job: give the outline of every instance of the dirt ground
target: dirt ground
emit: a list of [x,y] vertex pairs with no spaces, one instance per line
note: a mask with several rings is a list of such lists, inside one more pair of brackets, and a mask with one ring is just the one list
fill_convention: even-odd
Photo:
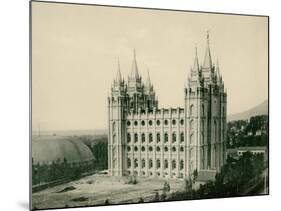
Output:
[[32,200],[33,208],[36,209],[55,208],[70,207],[84,206],[101,205],[105,204],[106,199],[110,204],[129,203],[138,203],[141,197],[144,201],[144,202],[153,200],[157,191],[161,196],[163,187],[165,181],[169,182],[171,188],[170,192],[181,190],[183,190],[184,185],[184,181],[179,179],[174,179],[144,178],[137,178],[137,184],[127,184],[129,179],[124,177],[120,178],[101,175],[91,175],[76,181],[54,187],[38,192],[32,194]]

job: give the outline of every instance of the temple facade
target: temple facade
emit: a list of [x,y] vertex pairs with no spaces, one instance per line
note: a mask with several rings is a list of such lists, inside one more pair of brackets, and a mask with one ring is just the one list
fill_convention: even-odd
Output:
[[194,63],[190,71],[184,91],[183,95],[184,99],[184,106],[176,108],[158,108],[158,100],[148,73],[146,82],[144,83],[139,73],[135,50],[134,53],[131,72],[126,82],[122,77],[119,64],[118,62],[117,74],[111,87],[111,92],[108,98],[108,163],[109,175],[114,176],[121,176],[132,175],[148,177],[187,178],[196,170],[200,173],[200,171],[211,171],[219,172],[225,161],[226,122],[227,102],[227,96],[218,64],[214,65],[211,56],[209,39],[209,35],[207,35],[206,49],[203,64],[200,65],[196,48],[195,53]]

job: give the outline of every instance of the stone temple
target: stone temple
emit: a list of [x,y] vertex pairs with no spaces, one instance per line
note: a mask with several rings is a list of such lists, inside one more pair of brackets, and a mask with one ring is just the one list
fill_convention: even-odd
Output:
[[196,49],[193,67],[191,68],[183,94],[184,98],[184,103],[183,107],[173,108],[159,108],[157,98],[149,74],[145,84],[139,73],[135,50],[134,53],[131,71],[127,81],[123,80],[120,70],[120,66],[118,63],[117,75],[113,82],[110,95],[108,98],[108,163],[109,175],[114,176],[120,176],[133,175],[143,177],[188,178],[196,170],[203,175],[208,175],[208,172],[214,173],[219,172],[225,161],[226,122],[227,100],[227,96],[218,64],[214,65],[212,61],[210,48],[209,35],[208,33],[204,60],[202,65],[200,65]]

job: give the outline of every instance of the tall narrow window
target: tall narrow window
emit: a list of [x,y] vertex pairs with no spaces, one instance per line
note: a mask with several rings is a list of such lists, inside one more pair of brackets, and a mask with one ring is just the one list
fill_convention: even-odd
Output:
[[205,108],[203,103],[202,106],[202,116],[205,116]]
[[113,143],[116,143],[116,135],[114,133],[113,138]]
[[112,124],[113,131],[117,130],[116,129],[116,123],[114,121]]
[[153,142],[153,137],[152,133],[149,133],[149,141],[150,143]]
[[142,143],[146,142],[145,141],[145,135],[146,134],[142,133],[141,138]]
[[145,159],[142,159],[142,168],[145,168]]
[[127,143],[130,143],[131,141],[131,136],[129,132],[127,135]]
[[184,141],[184,134],[185,133],[181,132],[180,137],[180,142],[183,143]]
[[173,170],[176,169],[176,160],[172,160],[172,168]]
[[190,107],[190,116],[194,115],[194,106],[192,104]]
[[176,133],[173,133],[172,136],[172,142],[175,143],[176,141]]
[[184,161],[182,160],[180,160],[180,169],[181,171],[184,167]]
[[160,133],[157,133],[157,143],[161,142],[160,141]]
[[193,130],[194,128],[194,120],[192,120],[194,119],[190,120],[190,130]]
[[137,143],[138,141],[138,134],[136,132],[134,135],[134,142]]
[[166,132],[164,135],[164,142],[167,143],[168,141],[168,134]]
[[149,168],[152,168],[153,167],[153,163],[152,159],[149,159]]
[[129,157],[127,160],[127,167],[130,168],[131,166],[131,159]]
[[135,159],[134,162],[134,168],[137,168],[138,166],[138,159]]
[[161,164],[159,159],[157,159],[156,164],[158,170],[161,166]]
[[167,169],[168,167],[168,160],[164,160],[164,168]]
[[194,142],[194,137],[193,132],[190,136],[190,144],[193,144]]

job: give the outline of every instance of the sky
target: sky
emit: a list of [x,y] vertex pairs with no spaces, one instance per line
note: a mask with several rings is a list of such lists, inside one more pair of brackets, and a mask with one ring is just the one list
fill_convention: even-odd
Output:
[[212,61],[216,64],[218,60],[228,97],[227,109],[228,115],[244,111],[268,99],[268,36],[267,32],[268,24],[266,17],[212,14],[202,13],[136,9],[36,2],[32,2],[32,130],[37,130],[39,126],[41,130],[105,129],[107,128],[107,97],[110,92],[110,88],[117,71],[118,58],[120,62],[122,76],[126,81],[130,72],[133,58],[133,49],[136,49],[136,56],[140,74],[146,82],[147,71],[149,68],[150,77],[159,100],[159,108],[184,107],[184,87],[193,64],[196,46],[198,50],[199,61],[202,65],[206,46],[206,32],[209,30]]

